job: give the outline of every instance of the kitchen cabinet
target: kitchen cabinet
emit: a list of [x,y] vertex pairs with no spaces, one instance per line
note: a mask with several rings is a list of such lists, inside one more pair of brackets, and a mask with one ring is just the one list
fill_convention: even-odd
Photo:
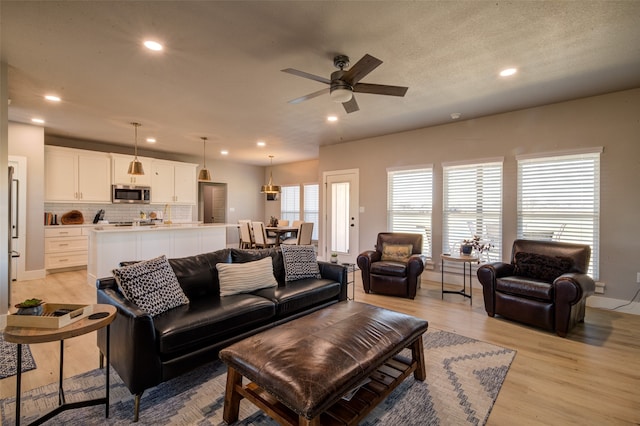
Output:
[[45,269],[49,270],[54,269],[83,266],[87,265],[88,255],[88,232],[90,228],[67,226],[49,227],[45,228]]
[[151,184],[152,159],[138,156],[138,160],[142,163],[145,174],[143,175],[128,175],[128,168],[130,163],[135,157],[131,155],[111,154],[111,155],[111,164],[112,168],[111,172],[112,178],[112,184],[144,186],[150,186]]
[[111,159],[109,155],[104,153],[49,146],[45,146],[45,202],[111,202],[110,191],[111,177]]
[[196,164],[185,163],[161,160],[153,160],[151,170],[151,203],[160,204],[196,204],[197,199]]

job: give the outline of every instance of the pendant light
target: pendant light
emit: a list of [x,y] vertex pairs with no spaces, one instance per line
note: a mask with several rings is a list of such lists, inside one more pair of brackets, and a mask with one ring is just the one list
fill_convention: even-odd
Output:
[[[281,187],[276,185],[272,185],[272,170],[270,170],[270,175],[269,182],[267,185],[263,185],[260,192],[262,193],[271,194],[277,194],[281,192]],[[273,155],[268,156],[271,160],[271,166],[272,168]]]
[[203,142],[203,167],[200,171],[198,177],[198,181],[202,181],[207,182],[211,181],[211,175],[209,170],[207,169],[206,164],[206,142],[207,138],[205,137],[201,137],[201,138]]
[[144,175],[143,164],[138,160],[137,153],[137,128],[142,124],[135,122],[129,123],[134,126],[135,140],[135,146],[134,161],[130,162],[128,170],[128,174],[133,175]]

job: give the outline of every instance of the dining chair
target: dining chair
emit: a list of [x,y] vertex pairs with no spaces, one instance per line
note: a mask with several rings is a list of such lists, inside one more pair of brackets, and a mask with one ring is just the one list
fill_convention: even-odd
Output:
[[296,238],[289,238],[283,241],[281,244],[304,245],[312,245],[312,239],[314,222],[302,222],[299,227],[298,232]]
[[252,222],[253,229],[254,233],[255,245],[256,247],[265,248],[276,246],[276,242],[275,238],[268,238],[265,231],[265,227],[263,222]]
[[278,222],[278,226],[286,227],[289,226],[289,220],[279,219]]
[[253,248],[254,244],[253,240],[251,237],[251,220],[238,220],[240,236],[240,248],[245,249],[249,249]]

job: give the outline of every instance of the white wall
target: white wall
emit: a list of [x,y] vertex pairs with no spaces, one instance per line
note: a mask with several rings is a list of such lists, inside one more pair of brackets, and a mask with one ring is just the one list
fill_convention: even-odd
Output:
[[360,247],[368,247],[374,242],[378,232],[386,230],[386,171],[388,167],[434,164],[433,241],[433,256],[437,259],[442,251],[442,162],[474,161],[486,158],[504,157],[503,214],[503,259],[508,260],[512,243],[516,236],[517,170],[516,155],[548,152],[597,147],[604,147],[601,162],[600,282],[606,282],[605,297],[629,301],[637,290],[636,273],[640,271],[637,255],[640,230],[637,219],[640,208],[640,190],[638,174],[640,162],[640,89],[625,91],[443,125],[352,142],[320,147],[319,173],[332,170],[358,168],[360,172],[360,205],[366,208],[360,216]]

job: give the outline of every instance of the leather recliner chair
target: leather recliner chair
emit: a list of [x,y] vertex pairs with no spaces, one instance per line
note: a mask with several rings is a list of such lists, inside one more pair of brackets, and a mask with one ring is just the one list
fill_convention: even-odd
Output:
[[516,240],[513,245],[510,263],[499,262],[484,264],[478,268],[477,275],[482,285],[486,312],[491,318],[497,314],[503,317],[556,332],[561,337],[566,337],[568,331],[578,323],[584,321],[586,298],[595,292],[595,282],[587,273],[591,251],[588,245],[558,242],[527,240]]
[[358,256],[357,263],[362,273],[363,288],[366,293],[377,293],[414,299],[420,282],[420,277],[424,269],[424,263],[422,255],[422,234],[384,232],[378,234],[375,250],[365,251]]

